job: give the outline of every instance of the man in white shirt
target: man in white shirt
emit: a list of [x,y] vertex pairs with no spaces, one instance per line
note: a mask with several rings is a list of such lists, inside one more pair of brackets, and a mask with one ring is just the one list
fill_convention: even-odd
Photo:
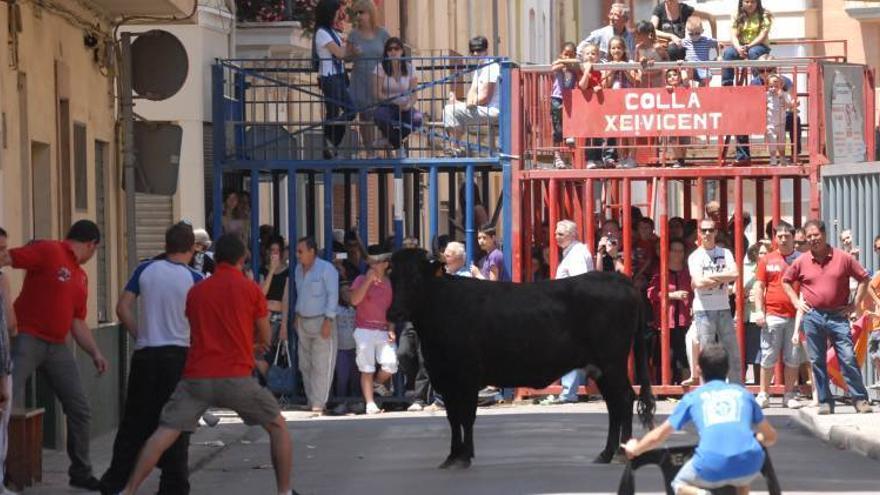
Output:
[[705,218],[700,222],[701,245],[688,257],[688,266],[694,290],[693,310],[694,314],[694,323],[701,348],[716,341],[723,346],[728,354],[730,362],[728,377],[730,383],[742,383],[741,356],[738,342],[735,332],[729,302],[729,284],[734,282],[739,275],[735,260],[730,250],[717,246],[715,242],[717,230],[715,221],[710,218]]
[[[191,225],[181,222],[171,226],[165,233],[165,258],[143,262],[136,268],[119,299],[116,310],[119,318],[135,342],[135,350],[132,356],[123,418],[115,438],[111,463],[101,480],[101,493],[116,493],[122,490],[133,470],[138,453],[157,426],[162,409],[179,382],[190,345],[190,326],[185,314],[186,297],[191,287],[203,279],[203,275],[188,266],[195,252],[195,236]],[[180,436],[162,458],[159,493],[189,493],[188,458],[189,434]]]
[[[458,101],[454,93],[449,92],[449,100],[443,111],[444,125],[452,141],[447,148],[448,153],[455,156],[462,155],[466,150],[459,147],[459,143],[463,137],[468,126],[487,125],[498,121],[501,90],[499,86],[500,68],[499,63],[491,63],[476,70],[465,102]],[[470,40],[469,45],[470,57],[486,57],[488,53],[488,40],[483,36],[476,36]],[[485,64],[487,60],[478,60],[479,65]]]
[[[586,245],[577,239],[577,226],[575,222],[565,219],[557,223],[555,234],[558,246],[562,249],[563,257],[557,268],[555,279],[560,279],[580,275],[594,270],[593,258]],[[575,369],[566,374],[560,380],[563,389],[558,398],[550,397],[544,400],[541,404],[573,403],[578,401],[577,392],[581,385],[586,385],[586,375],[584,369]]]

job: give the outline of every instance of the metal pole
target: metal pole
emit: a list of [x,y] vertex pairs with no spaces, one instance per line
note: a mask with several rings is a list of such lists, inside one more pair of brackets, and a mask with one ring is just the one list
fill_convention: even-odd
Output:
[[122,48],[121,95],[121,115],[124,128],[123,139],[123,159],[125,194],[126,224],[127,231],[126,240],[127,272],[132,273],[137,267],[136,206],[136,160],[134,146],[134,131],[131,62],[131,32],[122,32],[121,37]]
[[493,22],[492,26],[493,34],[493,55],[497,57],[499,54],[499,46],[500,44],[499,27],[498,0],[493,0],[492,5],[492,18]]

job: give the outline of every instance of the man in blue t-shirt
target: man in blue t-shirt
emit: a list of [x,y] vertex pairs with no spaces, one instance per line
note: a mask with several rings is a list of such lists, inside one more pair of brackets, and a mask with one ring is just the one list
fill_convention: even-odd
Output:
[[683,466],[671,484],[675,493],[679,495],[693,494],[702,495],[709,489],[730,485],[738,488],[738,495],[748,494],[750,483],[760,472],[764,462],[764,453],[761,444],[771,446],[776,442],[777,434],[775,430],[764,417],[761,409],[751,394],[740,385],[725,383],[729,365],[727,352],[719,344],[710,344],[703,349],[698,360],[700,372],[706,384],[685,396],[668,419],[640,440],[630,439],[624,447],[627,456],[631,459],[662,444],[674,430],[680,430],[689,423],[693,422],[700,437],[694,456]]

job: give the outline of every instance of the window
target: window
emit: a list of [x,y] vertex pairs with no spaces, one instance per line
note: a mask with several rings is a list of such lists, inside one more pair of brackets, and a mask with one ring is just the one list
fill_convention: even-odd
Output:
[[84,211],[88,209],[88,198],[87,145],[86,136],[87,138],[86,125],[79,123],[75,123],[73,128],[74,162],[74,202],[76,210],[80,211]]

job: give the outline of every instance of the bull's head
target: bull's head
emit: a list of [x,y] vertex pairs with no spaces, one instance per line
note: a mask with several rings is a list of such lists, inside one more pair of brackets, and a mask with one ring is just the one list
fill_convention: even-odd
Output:
[[436,261],[429,259],[426,251],[421,249],[403,249],[394,253],[391,259],[391,271],[389,277],[392,283],[393,295],[392,303],[387,315],[390,321],[411,321],[423,294],[425,284],[429,278],[435,276],[438,266]]

